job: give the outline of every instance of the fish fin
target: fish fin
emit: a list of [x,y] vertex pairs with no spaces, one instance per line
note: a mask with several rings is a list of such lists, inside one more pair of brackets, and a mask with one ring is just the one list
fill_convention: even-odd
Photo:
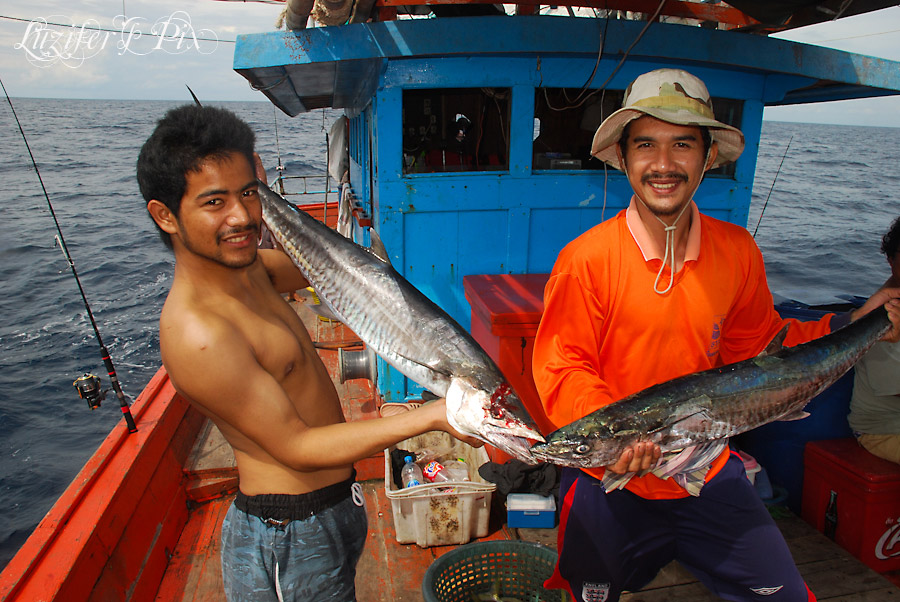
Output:
[[394,355],[408,362],[425,368],[430,371],[444,376],[450,380],[452,377],[452,373],[446,369],[442,370],[433,365],[425,363],[398,352],[394,352]]
[[779,419],[781,421],[791,421],[804,419],[811,415],[807,412],[802,410],[797,410],[799,411],[794,412]]
[[770,356],[780,351],[784,348],[783,344],[789,329],[790,324],[785,324],[759,355],[759,357]]
[[370,250],[374,255],[386,264],[391,265],[388,253],[384,244],[377,232],[371,228],[369,230],[371,243]]
[[761,354],[751,360],[759,367],[765,369],[774,369],[784,360],[776,355],[767,355]]
[[664,452],[657,464],[652,470],[653,474],[663,479],[681,473],[691,473],[708,466],[720,455],[727,445],[727,439],[714,439],[678,450]]
[[712,401],[707,395],[700,395],[689,400],[685,405],[692,408],[689,413],[678,414],[677,410],[672,422],[667,425],[676,433],[693,433],[706,431],[709,423],[713,421],[708,412],[705,406]]
[[628,472],[621,474],[614,473],[607,469],[604,471],[604,475],[601,481],[603,488],[606,493],[619,489],[623,489],[632,477],[636,476],[636,472]]
[[704,486],[709,469],[713,461],[720,455],[727,445],[727,439],[715,439],[679,450],[664,453],[657,465],[650,471],[658,477],[665,480],[671,477],[675,482],[693,496],[698,496]]
[[706,481],[706,476],[708,473],[710,466],[703,467],[687,473],[678,473],[673,476],[673,480],[680,486],[687,491],[690,495],[695,497],[699,496]]

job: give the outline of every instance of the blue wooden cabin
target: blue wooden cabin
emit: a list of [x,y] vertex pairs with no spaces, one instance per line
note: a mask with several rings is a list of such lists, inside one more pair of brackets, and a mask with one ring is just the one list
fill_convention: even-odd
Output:
[[[696,196],[703,212],[743,226],[747,224],[764,107],[896,94],[900,93],[900,63],[743,33],[675,24],[640,21],[538,16],[493,16],[397,20],[238,36],[233,67],[289,116],[321,107],[343,108],[350,119],[350,180],[356,197],[369,214],[398,271],[467,328],[471,312],[463,292],[463,277],[470,274],[549,273],[562,245],[627,206],[632,193],[624,175],[589,156],[590,141],[600,120],[619,107],[624,89],[638,74],[660,67],[682,67],[706,81],[719,119],[739,127],[746,136],[746,149],[737,163],[709,173]],[[419,389],[379,361],[379,388],[386,400],[401,400]],[[367,232],[356,226],[356,241],[367,244]]]

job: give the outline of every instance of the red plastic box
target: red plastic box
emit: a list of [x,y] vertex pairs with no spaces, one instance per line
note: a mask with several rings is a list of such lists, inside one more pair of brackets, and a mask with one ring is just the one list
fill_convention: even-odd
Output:
[[806,446],[804,460],[805,473],[803,487],[802,518],[819,530],[825,532],[826,516],[832,492],[835,492],[836,527],[833,534],[836,542],[877,572],[885,572],[900,569],[900,465],[879,458],[866,451],[852,438],[809,442]]
[[471,334],[497,364],[522,401],[541,431],[545,434],[555,430],[544,414],[533,379],[532,366],[532,355],[535,335],[543,312],[543,291],[550,274],[499,274],[495,275],[468,275],[463,278],[465,295],[471,306]]

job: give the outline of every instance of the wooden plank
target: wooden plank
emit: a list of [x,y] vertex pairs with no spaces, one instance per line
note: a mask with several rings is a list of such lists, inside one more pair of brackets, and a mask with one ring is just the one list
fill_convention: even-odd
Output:
[[38,600],[42,599],[85,600],[102,572],[128,523],[128,518],[153,472],[142,467],[145,463],[155,465],[181,421],[187,406],[175,393],[164,371],[160,370],[131,408],[138,425],[138,432],[128,435],[122,421],[117,425],[42,521],[17,555],[6,568],[0,578],[0,600]]
[[237,477],[236,462],[232,448],[212,421],[206,418],[187,460],[185,470],[191,478],[216,478]]
[[130,602],[149,602],[154,600],[158,589],[167,568],[170,556],[182,531],[188,519],[187,502],[184,492],[179,490],[171,499],[169,506],[159,527],[158,535],[152,544],[139,578],[132,588]]
[[231,495],[237,493],[239,482],[237,475],[230,477],[219,477],[196,479],[192,479],[186,483],[185,489],[187,496],[191,503],[203,503],[213,499]]
[[221,602],[224,598],[224,588],[221,567],[221,524],[232,502],[231,498],[224,500],[218,500],[210,505],[210,511],[206,516],[207,520],[204,526],[204,548],[198,551],[198,556],[204,559],[196,580],[196,585],[191,602]]
[[220,543],[221,523],[232,502],[231,497],[218,499],[202,505],[194,510],[171,557],[168,568],[157,593],[156,599],[160,602],[185,601],[208,602],[224,600],[221,572]]
[[390,500],[384,495],[384,481],[367,481],[362,484],[365,493],[369,523],[369,535],[363,555],[358,565],[356,582],[358,600],[367,602],[422,601],[421,584],[425,572],[435,558],[434,548],[420,548],[414,544],[398,544],[396,539]]
[[[734,26],[746,26],[760,23],[759,22],[740,11],[731,7],[712,4],[704,4],[680,0],[669,0],[660,15],[717,22]],[[626,2],[613,0],[566,0],[557,6],[590,7],[601,9],[614,9],[642,12],[651,14],[655,12],[659,4],[653,0],[636,1],[630,0]],[[454,4],[458,5],[491,3],[491,0],[378,0],[375,4],[379,11],[380,20],[391,20],[389,13],[381,14],[385,9],[400,6]],[[540,6],[540,0],[517,0],[517,15],[534,14],[535,7]]]
[[[125,599],[123,595],[113,596],[108,592],[130,592],[144,578],[152,578],[154,590],[158,585],[161,573],[157,575],[145,574],[144,569],[150,556],[161,546],[172,548],[187,517],[187,512],[184,500],[181,465],[170,450],[166,450],[158,462],[147,486],[140,492],[136,502],[125,505],[121,504],[112,510],[117,514],[123,514],[126,527],[114,546],[113,551],[91,595],[93,600]],[[171,500],[181,497],[181,517],[168,516],[166,510],[171,506]],[[177,531],[163,528],[168,522],[180,524]],[[159,540],[164,533],[169,540]]]
[[[809,563],[798,566],[809,587],[816,595],[819,600],[844,600],[847,596],[869,594],[880,591],[893,590],[895,594],[900,595],[900,591],[884,578],[848,554],[843,557]],[[888,598],[880,597],[879,600]]]

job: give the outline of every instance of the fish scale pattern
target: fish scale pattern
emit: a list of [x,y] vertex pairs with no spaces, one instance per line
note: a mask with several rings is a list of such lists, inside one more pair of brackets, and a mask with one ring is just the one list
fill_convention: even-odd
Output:
[[534,453],[537,458],[561,464],[583,467],[598,467],[614,463],[626,447],[648,440],[659,444],[663,452],[672,452],[741,433],[776,420],[803,417],[802,410],[809,401],[847,372],[869,348],[887,332],[891,325],[884,308],[877,308],[859,320],[833,333],[809,342],[780,350],[771,354],[688,375],[653,386],[600,409],[550,434],[545,445],[535,446]]
[[[476,390],[484,391],[486,400],[506,382],[500,370],[469,333],[397,272],[390,263],[379,258],[371,250],[356,244],[289,203],[261,183],[260,190],[264,220],[273,234],[316,291],[321,300],[376,353],[403,374],[439,396],[444,397],[454,379],[462,379]],[[530,462],[530,444],[524,437],[542,441],[539,431],[518,397],[511,393],[503,399],[501,411],[489,404],[468,407],[468,417],[460,423],[513,456]],[[491,416],[492,410],[502,418]]]

